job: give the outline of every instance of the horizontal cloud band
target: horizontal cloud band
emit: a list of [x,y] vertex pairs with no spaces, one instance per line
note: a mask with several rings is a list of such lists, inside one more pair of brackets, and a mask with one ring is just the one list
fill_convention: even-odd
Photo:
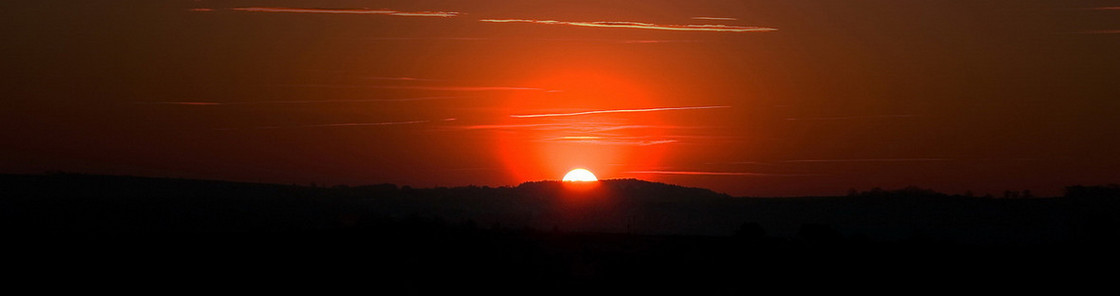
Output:
[[654,171],[627,171],[626,174],[650,174],[673,175],[686,175],[709,176],[758,176],[781,177],[800,177],[815,176],[817,175],[801,174],[773,174],[763,173],[741,172],[720,172],[698,171],[664,171],[656,170]]
[[312,128],[335,127],[344,127],[367,126],[381,126],[404,125],[426,123],[431,122],[427,120],[415,120],[413,121],[404,121],[382,122],[369,122],[347,123],[325,124],[298,125],[294,126],[260,126],[244,128],[220,128],[216,130],[235,130],[258,129],[271,129],[294,128]]
[[624,28],[679,31],[699,31],[722,32],[760,32],[777,31],[776,28],[745,26],[717,25],[661,25],[648,23],[632,22],[610,22],[606,21],[588,22],[574,22],[550,20],[514,19],[482,19],[481,22],[500,23],[526,23],[556,25],[565,25],[585,27],[610,28]]
[[454,17],[459,15],[459,12],[429,11],[409,12],[381,9],[376,10],[362,9],[326,9],[304,8],[268,7],[243,7],[241,8],[231,8],[236,11],[259,12],[284,13],[307,13],[330,14],[354,14],[377,15],[408,16],[437,17]]
[[678,107],[643,108],[641,109],[622,109],[600,110],[578,112],[566,113],[533,114],[521,115],[510,115],[510,117],[517,118],[528,118],[549,117],[572,116],[615,113],[626,113],[649,112],[663,111],[686,110],[710,109],[731,108],[729,106],[716,105],[718,106],[700,106]]
[[738,20],[737,18],[725,17],[714,17],[698,16],[696,17],[692,17],[692,19],[701,20],[708,20],[727,21],[733,21]]

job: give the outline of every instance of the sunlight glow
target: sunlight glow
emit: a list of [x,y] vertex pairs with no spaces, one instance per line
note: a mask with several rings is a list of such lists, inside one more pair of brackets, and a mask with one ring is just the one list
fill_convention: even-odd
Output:
[[585,169],[574,169],[569,172],[564,176],[562,180],[566,182],[575,182],[594,181],[598,181],[595,175],[589,171]]

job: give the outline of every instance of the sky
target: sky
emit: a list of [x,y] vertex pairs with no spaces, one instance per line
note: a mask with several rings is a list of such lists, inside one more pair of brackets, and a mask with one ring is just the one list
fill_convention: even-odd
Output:
[[569,169],[586,168],[602,178],[632,178],[706,188],[738,196],[838,195],[853,189],[920,187],[951,193],[1000,194],[1005,190],[1032,190],[1037,195],[1058,195],[1067,185],[1120,183],[1120,1],[1046,0],[946,1],[893,0],[591,1],[90,1],[7,1],[0,5],[0,140],[0,173],[36,173],[54,171],[320,185],[392,183],[417,187],[478,185],[505,186],[539,180],[559,180]]

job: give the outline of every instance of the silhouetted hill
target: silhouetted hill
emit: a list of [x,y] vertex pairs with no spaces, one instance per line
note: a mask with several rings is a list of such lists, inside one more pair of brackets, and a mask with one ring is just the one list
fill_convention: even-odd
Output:
[[391,185],[323,187],[78,174],[53,174],[45,175],[1,175],[0,183],[5,193],[0,202],[6,232],[106,233],[187,231],[196,232],[268,232],[342,229],[415,217],[440,219],[447,223],[468,223],[491,228],[551,230],[586,232],[728,236],[740,231],[742,226],[750,223],[772,237],[797,238],[806,225],[826,225],[841,237],[860,237],[876,241],[929,240],[968,244],[997,245],[1034,245],[1115,238],[1120,210],[1120,191],[1114,186],[1073,186],[1067,197],[1003,199],[953,196],[913,187],[893,191],[877,190],[834,197],[774,198],[737,198],[707,190],[631,179],[611,180],[576,185],[554,181],[528,182],[515,187],[410,188]]
[[[598,190],[602,193],[620,199],[632,202],[681,202],[710,200],[730,198],[731,196],[706,189],[681,186],[635,179],[608,179],[597,182],[602,188],[589,188],[589,190]],[[516,188],[524,194],[558,197],[567,190],[564,182],[556,181],[536,181],[522,183]]]
[[[994,275],[1034,281],[1053,281],[1052,269],[1069,276],[1090,277],[1076,262],[1099,262],[1117,246],[1120,200],[1116,186],[1073,186],[1066,197],[1003,199],[951,196],[917,188],[855,192],[847,196],[791,198],[736,198],[706,190],[630,179],[574,184],[551,181],[529,182],[513,187],[410,188],[390,185],[324,187],[78,174],[0,175],[0,229],[17,258],[16,265],[31,270],[77,265],[84,277],[98,279],[100,266],[128,266],[132,280],[160,282],[163,272],[182,275],[189,266],[237,278],[246,270],[272,278],[299,282],[317,276],[316,272],[361,266],[366,272],[329,274],[363,284],[374,273],[384,289],[420,292],[451,292],[467,289],[513,292],[539,290],[547,294],[572,293],[591,287],[602,293],[638,292],[739,293],[765,288],[784,288],[793,282],[842,276],[855,283],[868,279],[904,283],[943,269],[963,279],[989,279]],[[234,262],[243,269],[212,270]],[[850,273],[855,265],[870,273]],[[983,268],[969,267],[983,261]]]

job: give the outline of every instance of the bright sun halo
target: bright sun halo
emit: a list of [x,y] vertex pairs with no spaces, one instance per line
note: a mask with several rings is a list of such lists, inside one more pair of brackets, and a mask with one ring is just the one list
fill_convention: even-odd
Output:
[[595,175],[589,171],[585,169],[574,169],[569,172],[564,176],[562,180],[566,182],[577,181],[598,181]]

